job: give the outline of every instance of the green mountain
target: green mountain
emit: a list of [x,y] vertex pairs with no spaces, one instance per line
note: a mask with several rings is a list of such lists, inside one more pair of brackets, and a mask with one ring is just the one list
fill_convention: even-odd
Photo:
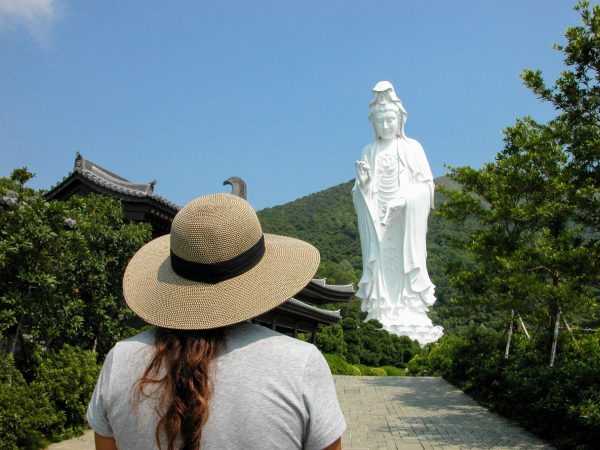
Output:
[[[362,264],[358,226],[351,195],[354,179],[336,186],[309,195],[288,203],[259,211],[258,215],[265,232],[295,237],[311,243],[320,250],[322,261],[318,276],[327,278],[329,283],[342,284],[357,283],[361,276]],[[447,328],[457,328],[472,318],[472,314],[449,302],[451,295],[446,269],[452,261],[462,256],[447,244],[449,239],[461,238],[461,230],[457,230],[455,226],[432,212],[429,217],[428,232],[428,268],[430,276],[436,287],[437,301],[430,313],[430,317],[437,323]],[[453,181],[444,176],[435,179],[435,184],[456,187]],[[436,205],[443,201],[443,197],[436,192],[435,199]]]
[[339,263],[345,260],[351,263],[354,268],[360,270],[361,262],[360,243],[357,224],[357,220],[352,201],[351,192],[354,181],[352,180],[282,205],[261,210],[258,215],[265,232],[287,235],[310,242],[319,249],[323,262],[330,262]]

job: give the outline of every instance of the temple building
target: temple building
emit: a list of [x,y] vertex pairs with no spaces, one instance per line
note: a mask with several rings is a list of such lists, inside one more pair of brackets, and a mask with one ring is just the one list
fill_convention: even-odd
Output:
[[[73,170],[45,194],[46,200],[65,200],[74,195],[86,196],[92,193],[106,195],[118,199],[123,206],[124,216],[126,221],[150,223],[153,237],[158,237],[170,232],[171,223],[180,207],[165,198],[154,193],[156,181],[145,183],[134,183],[86,159],[78,151]],[[330,311],[317,307],[327,303],[349,302],[354,294],[353,285],[328,285],[325,280],[314,279],[300,292],[278,307],[252,320],[283,333],[297,337],[298,333],[309,333],[313,342],[319,325],[331,325],[337,323],[341,318],[339,311]],[[245,193],[245,183],[241,191],[233,180],[242,181],[235,177],[228,179],[225,183],[232,184],[234,194]],[[143,325],[140,320],[136,325]]]
[[118,175],[84,158],[81,154],[77,152],[73,170],[58,183],[51,188],[45,195],[46,200],[65,200],[74,195],[80,195],[85,196],[91,193],[106,195],[120,200],[123,206],[125,220],[136,222],[142,222],[151,224],[153,237],[169,234],[172,220],[180,207],[166,199],[154,193],[155,181],[147,183],[133,183]]

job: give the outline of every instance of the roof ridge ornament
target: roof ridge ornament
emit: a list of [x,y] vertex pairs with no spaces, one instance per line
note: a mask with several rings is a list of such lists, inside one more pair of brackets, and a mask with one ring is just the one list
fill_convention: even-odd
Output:
[[240,177],[234,176],[224,180],[223,185],[232,185],[232,190],[231,194],[242,198],[247,201],[247,187],[245,182]]
[[82,154],[78,151],[76,151],[76,156],[74,164],[74,170],[76,170],[79,168],[83,169],[85,166],[85,159]]

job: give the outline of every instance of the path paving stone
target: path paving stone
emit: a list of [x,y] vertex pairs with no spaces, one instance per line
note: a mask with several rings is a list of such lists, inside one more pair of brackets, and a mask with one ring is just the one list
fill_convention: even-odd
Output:
[[[348,427],[342,438],[343,450],[454,450],[477,449],[553,449],[550,445],[522,429],[510,421],[486,410],[462,392],[441,378],[425,377],[364,377],[334,376],[337,393]],[[90,430],[84,436],[50,446],[47,450],[94,450],[93,434]]]
[[441,378],[425,377],[364,377],[334,376],[338,396],[348,427],[342,438],[343,450],[363,450],[386,449],[413,450],[506,449],[549,449],[553,447],[504,418],[488,411],[462,392]]
[[82,436],[57,443],[53,444],[48,447],[48,450],[95,450],[94,435],[92,430],[87,430]]

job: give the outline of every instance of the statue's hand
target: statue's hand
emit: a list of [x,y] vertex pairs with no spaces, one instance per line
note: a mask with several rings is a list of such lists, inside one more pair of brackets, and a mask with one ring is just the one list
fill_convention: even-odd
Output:
[[370,182],[371,175],[370,174],[370,167],[366,160],[357,160],[355,166],[356,164],[357,177],[360,185],[364,187]]

